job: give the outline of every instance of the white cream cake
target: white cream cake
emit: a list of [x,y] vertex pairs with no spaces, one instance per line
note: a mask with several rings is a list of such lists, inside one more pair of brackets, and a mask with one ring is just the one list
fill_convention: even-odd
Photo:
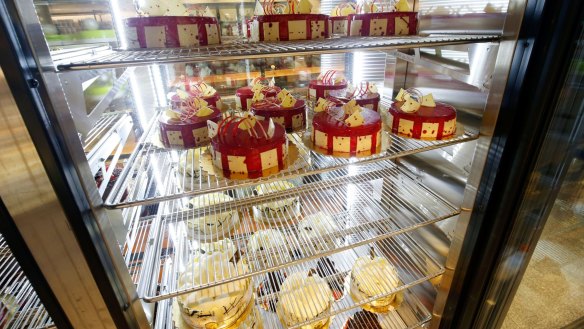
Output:
[[328,214],[321,212],[320,212],[307,216],[298,223],[299,238],[302,244],[305,240],[310,240],[315,250],[329,250],[336,247],[335,240],[337,240],[329,235],[336,233],[340,229],[334,218]]
[[[353,265],[351,271],[350,294],[356,303],[372,297],[389,292],[399,286],[400,282],[396,268],[384,257],[372,256],[362,256],[357,259]],[[378,299],[368,304],[361,306],[367,310],[373,312],[383,313],[388,311],[395,298],[395,293],[394,294]]]
[[[249,239],[247,246],[247,256],[258,260],[265,268],[281,264],[290,261],[291,259],[290,255],[286,246],[287,242],[286,236],[278,230],[274,229],[267,229],[263,230],[260,230],[254,233]],[[256,253],[258,252],[263,252],[260,254]]]
[[[282,199],[254,206],[259,210],[258,216],[262,219],[269,221],[272,219],[289,218],[296,217],[300,211],[300,198],[297,196],[290,198]],[[295,188],[295,185],[286,181],[280,181],[259,185],[255,189],[258,195],[271,194],[269,193],[279,192]]]
[[[222,239],[229,236],[232,230],[236,227],[239,222],[239,216],[237,211],[233,209],[227,211],[209,214],[204,214],[200,216],[193,218],[187,220],[188,235],[190,239],[205,240],[205,241]],[[234,200],[229,196],[220,192],[195,197],[190,200],[188,208],[197,210],[196,209],[207,207]]]

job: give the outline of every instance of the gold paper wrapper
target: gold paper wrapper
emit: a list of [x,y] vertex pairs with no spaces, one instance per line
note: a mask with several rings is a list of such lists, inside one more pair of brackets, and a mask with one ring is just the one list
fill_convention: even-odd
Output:
[[[255,301],[253,297],[243,313],[237,320],[230,324],[223,324],[219,323],[215,324],[207,324],[206,329],[237,329],[247,319],[250,314],[254,313],[254,309]],[[194,329],[190,326],[182,319],[180,307],[176,298],[174,298],[172,304],[172,318],[174,326],[174,329]],[[256,329],[260,329],[264,326],[261,326]]]
[[[399,291],[389,296],[378,299],[380,300],[393,297],[393,300],[389,304],[381,306],[376,306],[372,303],[368,303],[361,305],[361,308],[367,311],[380,314],[387,313],[398,308],[403,301],[404,297],[404,291]],[[348,293],[352,298],[353,302],[358,303],[362,302],[364,298],[358,298],[353,292],[351,288],[351,275],[349,274],[345,280],[345,288]],[[401,281],[398,283],[401,285]]]

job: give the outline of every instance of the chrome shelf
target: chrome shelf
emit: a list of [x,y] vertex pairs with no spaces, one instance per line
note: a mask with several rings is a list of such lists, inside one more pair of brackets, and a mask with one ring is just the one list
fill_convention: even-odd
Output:
[[356,37],[284,42],[263,42],[255,43],[244,41],[235,41],[215,46],[209,46],[185,49],[120,50],[95,48],[85,52],[76,52],[78,56],[53,58],[58,71],[139,66],[151,64],[182,63],[204,61],[231,60],[302,55],[350,52],[356,50],[390,50],[417,47],[428,47],[483,42],[499,41],[500,36],[496,35],[431,35],[427,36],[379,37]]
[[[154,302],[249,277],[257,278],[265,273],[281,269],[288,271],[298,266],[303,267],[325,256],[340,257],[338,263],[346,263],[350,267],[348,255],[365,246],[385,239],[459,214],[460,210],[415,181],[405,169],[393,165],[391,168],[366,174],[356,181],[331,187],[326,179],[309,184],[310,189],[293,190],[283,195],[262,200],[266,202],[299,197],[302,210],[297,218],[277,223],[272,218],[269,223],[256,221],[249,206],[253,201],[241,205],[226,203],[214,208],[214,212],[237,211],[240,217],[239,228],[234,232],[221,235],[217,238],[231,238],[234,244],[250,265],[250,270],[244,273],[233,273],[228,279],[203,284],[180,290],[174,286],[180,272],[184,271],[184,266],[193,258],[200,248],[199,235],[185,223],[194,216],[193,210],[185,210],[187,198],[161,204],[158,217],[160,225],[155,225],[153,231],[158,233],[157,251],[152,256],[161,263],[172,261],[170,280],[166,290],[153,287],[149,294],[141,297],[147,302]],[[337,223],[337,228],[331,228],[322,234],[309,238],[299,234],[297,225],[306,215],[322,212],[331,216],[333,221]],[[267,229],[278,229],[285,237],[287,243],[283,246],[257,251],[247,251],[247,241],[252,233]],[[437,272],[418,275],[414,279],[401,278],[404,284],[426,280]],[[253,199],[251,190],[239,189],[234,192],[243,200]],[[392,262],[409,262],[408,254],[403,252],[398,255],[392,252]],[[211,209],[199,209],[197,215],[211,213]],[[153,269],[160,269],[162,265],[154,264]],[[408,245],[411,250],[417,246]]]
[[[295,145],[300,155],[296,165],[291,168],[270,176],[255,179],[233,180],[217,177],[209,174],[201,168],[196,168],[196,172],[191,172],[190,177],[178,172],[178,164],[179,156],[186,151],[163,148],[158,146],[157,115],[142,139],[128,160],[121,175],[105,203],[106,208],[123,208],[158,203],[164,201],[245,187],[251,187],[259,184],[320,174],[340,169],[375,163],[381,161],[395,159],[403,156],[440,148],[472,140],[478,138],[478,133],[470,130],[466,131],[461,135],[451,139],[438,141],[425,141],[405,138],[384,132],[391,141],[390,145],[381,153],[366,157],[358,158],[340,158],[322,154],[311,150],[303,143],[302,133],[293,133],[288,135],[290,143]],[[195,149],[193,157],[200,157],[207,152],[208,147]],[[186,185],[191,189],[183,189]],[[146,194],[141,191],[147,190]]]
[[48,313],[45,309],[30,283],[14,257],[2,235],[0,235],[0,328],[27,328],[31,329],[46,328],[52,327],[53,323]]

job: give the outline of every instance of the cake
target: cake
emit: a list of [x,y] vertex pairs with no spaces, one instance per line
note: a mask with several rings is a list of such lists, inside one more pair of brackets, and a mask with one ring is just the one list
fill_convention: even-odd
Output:
[[268,272],[265,277],[265,278],[259,285],[256,291],[257,295],[260,299],[259,303],[263,309],[268,310],[266,311],[276,312],[276,307],[278,300],[278,293],[281,289],[281,285],[287,277],[283,272],[279,271],[273,272]]
[[257,77],[252,80],[250,86],[241,87],[236,90],[236,108],[246,111],[250,109],[253,97],[255,92],[258,91],[265,97],[276,97],[281,89],[274,85],[273,79],[268,82],[267,78],[261,77]]
[[[277,313],[284,327],[290,327],[311,320],[328,313],[332,305],[333,300],[331,291],[326,281],[315,274],[311,270],[307,272],[297,272],[288,276],[282,285],[277,306]],[[330,323],[330,317],[325,318],[300,327],[304,329],[325,329],[329,327]]]
[[[234,327],[246,319],[253,309],[253,290],[251,284],[251,279],[247,278],[178,296],[177,300],[183,320],[190,326],[197,329]],[[248,270],[242,261],[236,261],[227,253],[218,251],[196,255],[192,261],[187,264],[178,279],[178,290],[183,290],[208,284],[222,280],[226,280],[236,276],[245,274]]]
[[288,0],[287,3],[276,3],[270,0],[264,0],[256,6],[255,15],[252,20],[250,30],[252,41],[278,41],[303,40],[324,39],[329,37],[328,31],[327,15],[319,14],[311,14],[312,9],[312,5],[309,0]]
[[189,149],[179,155],[177,173],[176,179],[180,187],[185,191],[190,191],[199,188],[200,184],[207,181],[207,175],[201,175],[202,172],[200,164],[200,159],[201,149]]
[[344,289],[344,277],[340,274],[333,261],[329,257],[325,257],[318,260],[316,270],[318,275],[322,278],[327,278],[327,282],[333,294],[334,299],[338,300],[342,298]]
[[[236,228],[239,223],[239,215],[236,209],[231,209],[211,214],[207,211],[203,211],[201,216],[187,219],[188,237],[200,241],[213,241],[222,239],[228,237],[232,231]],[[234,200],[229,196],[221,192],[217,192],[195,197],[190,200],[187,209],[197,209],[211,206]],[[195,210],[195,214],[198,212]]]
[[[372,297],[388,293],[396,289],[400,284],[400,282],[397,271],[393,265],[385,258],[372,255],[359,257],[353,264],[350,276],[350,295],[355,303],[359,303]],[[383,297],[366,304],[362,305],[363,309],[376,313],[385,313],[391,309],[396,295],[392,294],[388,296]]]
[[430,140],[440,140],[453,137],[456,133],[456,112],[455,108],[447,104],[434,101],[432,94],[422,95],[419,91],[412,89],[405,90],[401,89],[396,98],[396,100],[389,108],[388,124],[392,133],[417,139]]
[[357,4],[349,2],[342,2],[342,3],[334,7],[332,11],[328,21],[329,29],[329,34],[337,36],[349,36],[348,21],[348,15],[356,13]]
[[340,73],[335,70],[329,70],[325,72],[320,74],[316,79],[309,82],[308,96],[308,100],[312,101],[316,101],[320,98],[326,98],[330,95],[331,91],[343,90],[347,88],[348,84],[346,80]]
[[415,35],[417,32],[417,13],[410,10],[407,0],[400,0],[393,6],[386,8],[381,4],[381,8],[376,5],[374,0],[366,0],[363,4],[357,7],[357,13],[348,15],[349,27],[349,36],[386,36],[409,35]]
[[265,229],[256,231],[249,239],[247,246],[247,253],[248,259],[252,265],[254,264],[253,260],[257,260],[262,267],[258,269],[264,269],[280,265],[290,261],[291,259],[289,252],[287,250],[287,238],[283,233],[275,229]]
[[230,260],[238,251],[235,245],[231,239],[226,238],[217,241],[209,242],[203,242],[196,240],[192,241],[192,250],[194,255],[198,255],[209,254],[215,252],[223,252]]
[[170,103],[173,110],[178,110],[188,105],[188,101],[193,98],[200,98],[206,101],[210,105],[215,107],[220,110],[222,110],[222,104],[220,95],[212,86],[202,81],[193,81],[190,79],[182,76],[175,92],[169,94]]
[[365,329],[363,328],[372,329],[383,329],[379,322],[377,315],[373,313],[364,310],[356,312],[353,316],[348,319],[343,328],[344,329]]
[[[253,210],[255,221],[271,224],[285,222],[300,215],[300,199],[297,195],[290,198],[280,199],[262,204],[254,205]],[[284,191],[295,188],[295,185],[286,181],[279,181],[260,185],[255,188],[257,195],[261,195]]]
[[159,125],[161,142],[165,147],[174,148],[192,148],[202,146],[208,144],[210,139],[208,134],[207,121],[219,122],[222,117],[221,111],[200,98],[189,98],[186,105],[177,110],[166,109],[159,117]]
[[261,92],[257,91],[251,103],[251,111],[258,119],[263,120],[271,119],[276,123],[285,127],[286,131],[290,132],[305,129],[306,121],[306,102],[303,100],[294,98],[285,88],[277,94],[277,97],[270,97],[266,98]]
[[334,218],[331,216],[322,212],[318,212],[308,216],[298,223],[297,228],[300,242],[309,244],[317,251],[325,251],[330,250],[336,247],[334,234],[339,231],[339,227]]
[[345,90],[334,91],[330,93],[331,97],[337,98],[345,103],[353,99],[356,101],[357,105],[367,108],[374,111],[379,112],[380,95],[376,86],[372,83],[367,82],[363,81],[354,85],[350,84]]
[[313,118],[313,127],[311,139],[315,147],[325,150],[329,153],[337,153],[354,155],[363,154],[372,154],[380,152],[382,124],[380,114],[369,109],[358,106],[354,99],[341,106],[324,99],[319,99],[315,108],[315,114]]
[[200,7],[194,7],[194,10],[187,10],[180,0],[141,0],[136,2],[139,17],[124,18],[124,25],[122,41],[122,45],[130,49],[141,48],[166,48],[193,47],[217,44],[221,43],[221,29],[217,18],[209,16],[208,11]]
[[264,328],[261,314],[260,313],[256,307],[253,307],[252,311],[251,312],[247,317],[239,326],[239,328],[250,329],[262,329]]
[[266,121],[257,120],[254,116],[249,114],[244,117],[234,116],[228,117],[217,124],[209,122],[212,127],[209,132],[211,139],[211,146],[210,151],[212,155],[214,165],[223,171],[224,176],[233,177],[256,178],[269,174],[276,173],[285,168],[288,151],[288,143],[284,127],[274,124],[272,120]]

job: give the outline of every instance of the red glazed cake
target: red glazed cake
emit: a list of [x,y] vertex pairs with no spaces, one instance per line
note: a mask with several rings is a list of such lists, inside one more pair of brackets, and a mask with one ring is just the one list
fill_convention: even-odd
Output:
[[259,90],[264,97],[276,97],[281,90],[281,89],[273,84],[273,80],[266,84],[267,79],[263,77],[259,77],[253,79],[250,86],[241,87],[236,90],[236,107],[241,110],[246,111],[251,107],[252,100],[255,91]]
[[349,36],[348,21],[348,15],[356,13],[356,3],[344,2],[335,7],[332,11],[328,21],[329,28],[329,34],[339,36]]
[[188,105],[183,107],[179,111],[171,110],[166,110],[159,118],[160,135],[162,143],[165,147],[190,148],[206,145],[209,141],[209,135],[207,127],[207,121],[219,122],[222,117],[221,111],[213,106],[207,104],[204,100],[197,98],[192,98],[188,101]]
[[127,48],[133,49],[138,48],[168,48],[191,47],[219,44],[221,43],[219,23],[215,17],[193,17],[171,16],[161,16],[157,17],[138,17],[128,18],[124,20],[124,25],[125,39],[127,43]]
[[375,111],[379,112],[380,95],[378,92],[377,88],[374,84],[367,82],[362,82],[354,86],[350,84],[346,90],[338,91],[331,92],[331,96],[338,99],[342,100],[343,102],[347,102],[354,99],[358,105]]
[[345,153],[353,155],[361,153],[376,153],[380,150],[382,125],[380,116],[377,112],[358,106],[354,100],[352,100],[344,105],[340,106],[333,102],[322,99],[319,99],[315,111],[316,113],[313,119],[313,131],[311,137],[314,146],[319,148],[324,149],[328,152],[334,152]]
[[389,116],[388,125],[390,126],[392,133],[412,138],[428,140],[440,140],[452,137],[456,134],[456,111],[453,106],[438,102],[434,102],[431,94],[420,97],[416,99],[408,92],[412,90],[405,91],[402,89],[396,98],[397,101],[393,103],[389,109]]
[[245,117],[232,116],[223,120],[217,125],[210,123],[211,149],[214,165],[223,171],[226,177],[234,177],[257,178],[269,173],[275,173],[285,168],[288,151],[288,143],[284,127],[275,124],[271,121],[258,121],[253,115],[249,114]]
[[285,127],[286,131],[291,132],[297,130],[301,130],[305,128],[306,118],[306,105],[304,100],[296,100],[285,88],[275,97],[262,99],[251,104],[251,111],[259,120],[267,120],[271,119],[275,122]]
[[373,1],[367,1],[362,6],[358,6],[356,14],[351,14],[348,16],[349,26],[349,36],[385,36],[408,35],[415,35],[417,32],[417,13],[411,11],[406,0],[400,0],[394,7],[390,6],[386,12],[384,7],[378,8]]
[[169,94],[170,102],[173,110],[177,110],[185,106],[186,106],[188,100],[195,98],[200,98],[206,101],[210,105],[215,107],[220,110],[222,109],[222,104],[220,95],[213,87],[206,83],[201,81],[191,82],[188,79],[182,78],[183,82],[180,87],[173,93]]
[[329,37],[327,21],[328,16],[320,14],[311,14],[312,6],[309,0],[289,0],[287,4],[281,3],[276,3],[272,0],[268,0],[256,6],[255,15],[251,23],[250,32],[252,41],[278,41],[301,40],[324,39]]
[[309,84],[308,95],[308,99],[312,101],[316,101],[320,98],[327,98],[334,91],[338,91],[343,90],[347,88],[348,84],[344,77],[339,73],[335,70],[329,70],[325,72],[320,74],[316,80],[311,80]]

